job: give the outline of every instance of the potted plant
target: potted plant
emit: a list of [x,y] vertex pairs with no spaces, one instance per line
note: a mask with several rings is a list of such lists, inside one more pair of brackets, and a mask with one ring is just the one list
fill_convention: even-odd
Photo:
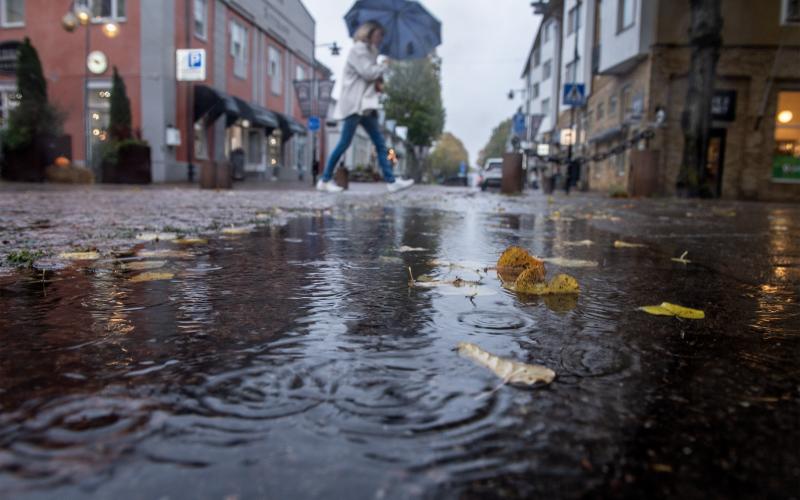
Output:
[[18,49],[16,76],[17,90],[19,94],[19,105],[10,112],[8,128],[2,132],[2,148],[3,152],[2,177],[8,180],[34,182],[45,181],[45,169],[56,157],[69,154],[69,139],[61,136],[64,115],[48,102],[47,87],[38,53],[27,37]]
[[114,66],[113,71],[109,125],[109,141],[102,151],[102,182],[119,183],[145,184],[151,182],[151,151],[147,142],[133,134],[130,100],[127,95],[125,83]]

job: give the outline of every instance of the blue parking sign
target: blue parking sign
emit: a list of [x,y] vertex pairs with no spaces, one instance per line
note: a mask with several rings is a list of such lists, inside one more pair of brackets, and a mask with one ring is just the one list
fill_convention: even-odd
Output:
[[321,125],[319,116],[311,116],[308,120],[308,128],[311,132],[315,132],[319,130]]

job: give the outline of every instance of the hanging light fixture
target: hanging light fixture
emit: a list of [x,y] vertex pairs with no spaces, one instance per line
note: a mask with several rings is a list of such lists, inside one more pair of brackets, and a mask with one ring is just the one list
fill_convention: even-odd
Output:
[[66,13],[62,19],[62,27],[68,32],[73,32],[77,28],[79,21],[76,15],[71,11]]
[[77,18],[81,25],[87,25],[91,18],[91,12],[87,5],[75,5],[74,10],[74,14]]
[[109,38],[115,38],[119,33],[119,25],[114,22],[108,22],[103,25],[102,30],[105,35]]
[[792,111],[788,110],[783,110],[778,114],[777,118],[780,123],[785,124],[786,124],[792,121],[794,117]]

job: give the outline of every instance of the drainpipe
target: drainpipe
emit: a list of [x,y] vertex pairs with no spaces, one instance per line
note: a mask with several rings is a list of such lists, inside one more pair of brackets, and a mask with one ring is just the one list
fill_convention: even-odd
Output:
[[[187,174],[188,182],[192,183],[194,179],[193,151],[194,147],[194,133],[193,110],[193,95],[194,87],[192,82],[186,82],[186,136]],[[185,48],[189,50],[191,43],[191,37],[192,13],[191,4],[194,0],[184,0],[185,8]]]

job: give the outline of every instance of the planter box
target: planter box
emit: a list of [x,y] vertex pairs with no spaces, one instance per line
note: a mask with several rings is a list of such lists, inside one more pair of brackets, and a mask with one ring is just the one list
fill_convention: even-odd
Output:
[[102,181],[106,183],[135,184],[147,184],[151,182],[151,150],[148,145],[138,144],[125,144],[118,149],[118,160],[115,165],[106,161],[102,161]]
[[42,182],[46,180],[46,167],[52,164],[57,157],[64,156],[68,158],[72,158],[71,147],[71,136],[54,137],[50,136],[41,136],[36,138],[28,148],[14,151],[4,150],[2,165],[2,177],[8,181],[31,182]]
[[229,161],[224,161],[218,162],[214,161],[202,160],[196,162],[200,168],[200,187],[204,189],[228,189],[232,188],[232,167]]

